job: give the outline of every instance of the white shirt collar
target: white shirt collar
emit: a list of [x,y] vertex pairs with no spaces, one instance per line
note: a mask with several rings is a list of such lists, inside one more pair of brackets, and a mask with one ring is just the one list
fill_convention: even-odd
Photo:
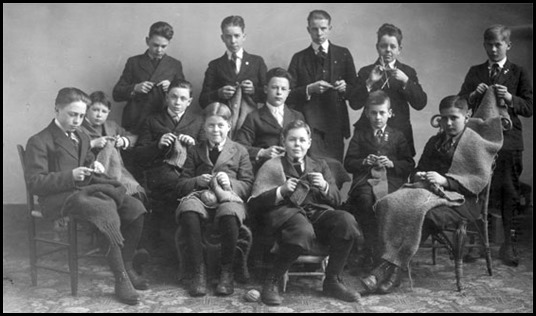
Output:
[[[239,59],[243,59],[244,50],[242,47],[236,54],[237,58]],[[226,52],[229,60],[232,60],[232,55],[233,53],[228,50]]]
[[497,63],[498,64],[500,69],[504,68],[504,66],[507,60],[506,56],[505,58],[504,58],[500,61],[496,62],[494,62],[490,60],[488,60],[488,68],[491,69],[492,65],[495,63]]
[[[381,130],[382,130],[382,134],[386,133],[385,132],[385,130],[387,126],[386,124]],[[374,134],[375,136],[376,134],[379,129],[374,128],[373,130]]]
[[184,115],[185,111],[181,112],[183,113],[177,114],[176,114],[169,109],[169,106],[167,109],[168,114],[173,118],[178,118],[180,121],[180,118]]
[[[218,147],[218,151],[220,152],[222,151],[224,146],[226,142],[226,138],[223,142],[219,143]],[[209,150],[213,148],[216,145],[209,140],[208,142],[209,146]]]
[[61,125],[57,119],[56,117],[54,120],[54,122],[57,126],[58,128],[59,126],[60,130],[62,130],[65,135],[69,136],[69,134]]
[[294,162],[294,158],[292,158],[288,155],[286,155],[286,159],[293,165],[298,164],[296,163],[300,163],[301,166],[304,166],[305,162],[305,157],[304,157],[300,160],[298,162]]
[[283,116],[284,112],[284,105],[280,106],[273,106],[267,102],[266,101],[266,105],[272,114],[278,114],[282,116]]
[[319,45],[316,43],[312,42],[312,48],[314,49],[315,53],[318,53],[318,50],[320,46],[322,46],[326,54],[328,53],[329,45],[329,41],[327,40],[321,45]]

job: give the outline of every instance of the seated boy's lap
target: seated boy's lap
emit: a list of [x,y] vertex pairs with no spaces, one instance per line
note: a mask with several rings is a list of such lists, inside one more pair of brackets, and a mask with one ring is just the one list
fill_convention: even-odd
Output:
[[203,220],[209,220],[216,224],[221,216],[236,216],[240,224],[243,224],[246,218],[246,207],[243,203],[231,202],[227,202],[221,203],[215,208],[206,208],[204,204],[200,200],[192,198],[190,198],[181,202],[179,206],[175,212],[175,217],[177,224],[180,220],[180,215],[185,212],[194,212],[199,214]]

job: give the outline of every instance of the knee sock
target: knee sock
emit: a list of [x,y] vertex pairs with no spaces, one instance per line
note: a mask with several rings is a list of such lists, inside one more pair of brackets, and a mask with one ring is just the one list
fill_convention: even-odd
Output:
[[193,269],[200,267],[200,265],[204,263],[203,250],[202,243],[201,220],[200,216],[194,212],[184,212],[181,216],[179,222],[183,230],[183,236],[186,240],[187,249],[186,253],[188,254],[190,264]]
[[110,249],[107,256],[108,262],[111,269],[115,277],[116,276],[117,277],[122,273],[126,271],[125,268],[123,258],[122,256],[120,247],[117,245],[110,245]]
[[131,224],[121,226],[121,232],[124,238],[124,245],[122,249],[122,256],[126,269],[132,269],[132,261],[139,242],[142,233],[144,220],[144,215],[141,215],[135,220]]
[[235,216],[222,216],[219,220],[219,228],[221,239],[221,264],[224,265],[233,263],[237,242],[239,231],[239,225],[238,221]]
[[353,240],[335,239],[330,242],[329,260],[328,265],[326,269],[326,276],[336,276],[342,274],[344,266],[352,248],[354,242]]

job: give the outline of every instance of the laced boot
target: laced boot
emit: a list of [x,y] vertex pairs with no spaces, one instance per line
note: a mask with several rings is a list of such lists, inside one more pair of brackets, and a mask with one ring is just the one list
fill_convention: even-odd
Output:
[[233,269],[233,265],[232,263],[230,264],[226,264],[222,266],[222,270],[220,276],[219,282],[216,288],[216,295],[227,296],[225,295],[230,295],[234,293],[234,280]]
[[358,301],[361,297],[359,293],[346,287],[342,279],[339,275],[327,275],[323,283],[323,292],[326,296],[332,297],[348,302],[354,302]]
[[124,271],[115,273],[115,293],[119,300],[124,303],[130,305],[137,305],[140,301],[140,297],[134,288],[131,282],[127,273]]
[[140,290],[148,290],[149,288],[149,281],[145,278],[141,276],[133,269],[127,269],[126,272],[128,275],[131,282],[135,289]]
[[194,297],[202,296],[206,295],[207,291],[206,285],[207,281],[206,276],[206,268],[204,263],[195,268],[194,276],[190,287],[189,294]]
[[388,278],[383,283],[382,282],[378,288],[377,292],[381,294],[387,294],[391,293],[394,289],[395,288],[399,286],[401,282],[402,269],[398,266],[394,266],[392,272]]
[[282,303],[282,299],[279,293],[279,278],[272,274],[270,274],[267,278],[264,284],[262,289],[261,298],[262,302],[268,305],[279,305]]
[[364,278],[361,278],[360,280],[365,289],[365,293],[360,294],[370,293],[374,293],[378,289],[379,285],[385,281],[389,277],[392,270],[395,266],[387,261],[383,260],[371,273],[371,274]]

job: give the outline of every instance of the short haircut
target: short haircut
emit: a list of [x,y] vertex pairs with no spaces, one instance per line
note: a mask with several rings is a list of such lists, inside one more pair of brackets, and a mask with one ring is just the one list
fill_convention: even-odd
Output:
[[168,88],[167,95],[172,89],[177,88],[184,88],[189,90],[190,96],[191,97],[192,97],[193,91],[192,84],[188,81],[182,79],[178,79],[178,80],[173,81]]
[[101,91],[95,91],[89,95],[89,99],[91,100],[90,106],[97,103],[100,103],[106,106],[110,111],[111,109],[111,102],[105,93]]
[[214,116],[218,116],[231,123],[231,119],[232,113],[230,109],[226,104],[218,102],[213,102],[207,106],[204,111],[204,116],[205,120],[209,117]]
[[81,90],[77,88],[71,87],[66,87],[59,90],[58,94],[55,101],[55,106],[62,108],[71,103],[80,101],[86,103],[87,106],[91,101],[87,94]]
[[452,95],[446,97],[442,99],[439,105],[439,109],[440,113],[443,110],[451,108],[456,108],[461,110],[465,113],[468,111],[469,107],[466,99],[456,95]]
[[377,34],[377,43],[379,43],[381,39],[384,35],[392,36],[396,37],[399,46],[403,45],[402,44],[402,40],[403,38],[401,29],[392,24],[386,23],[385,23],[378,29]]
[[150,38],[155,35],[157,36],[161,36],[165,38],[169,41],[172,39],[174,34],[173,27],[169,24],[166,22],[160,21],[151,25],[149,32],[149,38]]
[[308,124],[303,121],[298,119],[290,122],[286,125],[285,126],[282,131],[282,138],[285,139],[288,135],[289,131],[293,129],[304,128],[307,132],[310,137],[311,137],[311,130]]
[[245,25],[244,19],[240,16],[228,16],[223,20],[221,24],[221,29],[223,33],[224,31],[224,29],[228,26],[239,26],[241,29],[244,33]]
[[292,82],[292,77],[288,71],[280,67],[270,69],[267,73],[267,78],[266,82],[268,83],[274,77],[285,78],[288,80],[289,84],[289,87]]
[[365,104],[365,109],[369,109],[371,106],[376,105],[381,105],[385,103],[387,103],[389,110],[391,107],[390,99],[386,92],[382,90],[376,90],[378,91],[371,92],[368,97]]
[[328,20],[328,24],[331,24],[331,16],[326,11],[322,10],[314,10],[310,12],[307,18],[308,25],[310,24],[312,20],[319,19],[326,19]]
[[510,43],[510,40],[511,30],[507,27],[503,25],[497,24],[498,25],[493,25],[486,29],[484,33],[484,41],[494,40],[497,39],[501,41],[505,41],[506,43]]

